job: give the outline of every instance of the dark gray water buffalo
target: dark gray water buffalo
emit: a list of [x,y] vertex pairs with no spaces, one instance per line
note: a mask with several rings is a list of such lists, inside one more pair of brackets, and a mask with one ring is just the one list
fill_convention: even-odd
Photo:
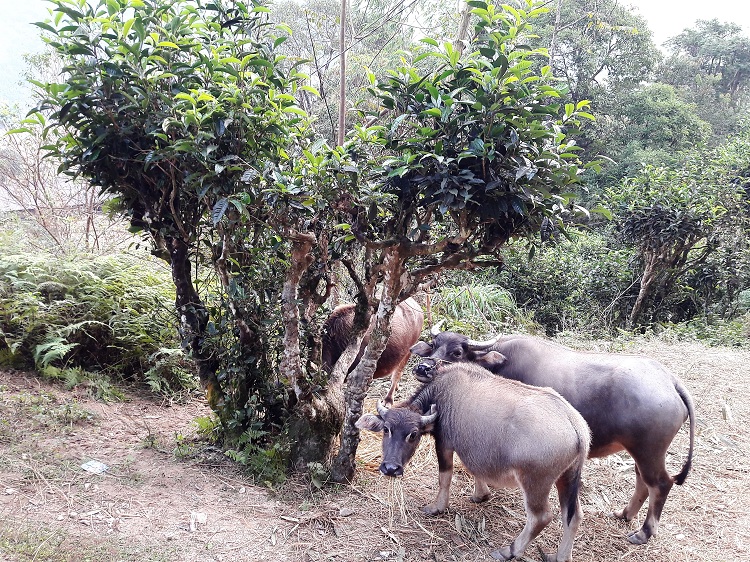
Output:
[[[423,325],[424,319],[421,307],[414,299],[408,298],[397,306],[391,321],[391,333],[386,346],[377,364],[373,378],[381,378],[391,375],[391,387],[385,398],[386,403],[391,403],[401,377],[403,369],[410,357],[410,348],[419,338]],[[348,345],[354,318],[354,304],[346,304],[335,308],[324,324],[322,344],[322,368],[329,374]],[[363,340],[358,354],[346,372],[352,372],[361,359],[369,340],[369,331]]]
[[[484,342],[477,342],[454,332],[433,333],[432,343],[420,342],[412,347],[411,352],[425,358],[413,371],[420,381],[429,381],[442,363],[471,362],[484,366],[497,375],[532,385],[553,388],[569,401],[583,416],[593,433],[589,457],[601,457],[625,449],[635,460],[636,486],[634,494],[623,510],[614,514],[629,522],[649,497],[648,512],[641,529],[628,535],[628,540],[635,544],[643,544],[656,534],[662,509],[673,483],[682,484],[691,468],[694,442],[695,417],[692,399],[682,382],[658,362],[643,356],[579,352],[543,339],[527,336],[503,336]],[[679,473],[673,477],[666,471],[665,458],[669,446],[686,419],[689,419],[689,450],[687,459]]]
[[558,488],[564,531],[557,554],[545,557],[549,561],[563,562],[571,560],[573,541],[582,516],[578,499],[581,471],[588,453],[590,437],[589,430],[581,415],[556,392],[496,377],[477,365],[465,364],[445,367],[434,381],[425,385],[407,401],[389,410],[380,402],[377,415],[365,414],[355,423],[359,428],[383,432],[383,461],[379,470],[387,476],[399,476],[413,455],[423,434],[430,433],[434,436],[439,469],[439,491],[435,501],[422,508],[428,515],[443,512],[448,506],[454,452],[458,454],[465,467],[475,478],[474,502],[485,501],[490,495],[488,485],[521,488],[525,498],[526,524],[519,536],[509,545],[492,553],[493,559],[508,560],[521,555],[529,544],[554,517],[549,505],[549,494],[553,484]]

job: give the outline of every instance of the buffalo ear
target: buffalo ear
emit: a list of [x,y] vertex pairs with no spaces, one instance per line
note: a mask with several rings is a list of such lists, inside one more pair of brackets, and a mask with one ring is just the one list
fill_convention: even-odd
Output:
[[487,369],[494,372],[494,370],[499,368],[506,363],[507,357],[501,353],[496,351],[488,351],[486,354],[479,355],[475,358],[475,362]]
[[432,346],[425,342],[419,341],[410,348],[410,353],[423,357],[428,357],[432,352]]
[[373,414],[364,414],[355,422],[355,426],[360,429],[366,429],[375,432],[379,432],[383,431],[384,425],[384,420],[378,416]]

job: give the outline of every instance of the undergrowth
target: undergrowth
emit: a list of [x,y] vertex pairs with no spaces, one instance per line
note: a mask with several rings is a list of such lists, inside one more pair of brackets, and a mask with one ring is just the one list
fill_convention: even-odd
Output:
[[[198,417],[194,421],[198,435],[210,442],[215,443],[221,442],[225,455],[232,460],[245,467],[248,475],[257,483],[272,488],[286,480],[286,468],[288,452],[282,439],[267,446],[262,446],[258,444],[264,442],[265,432],[258,423],[252,425],[231,442],[227,442],[224,438],[225,433],[221,429],[221,423],[217,415],[213,414],[209,416]],[[176,456],[184,455],[184,446],[180,447],[179,441]]]
[[[498,285],[490,283],[484,284],[464,279],[464,283],[447,285],[440,290],[434,309],[437,316],[448,321],[448,328],[475,338],[485,334],[494,334],[513,331],[535,332],[539,330],[531,315],[517,305],[511,293],[506,289]],[[457,275],[453,277],[452,282],[460,281]]]
[[60,258],[44,254],[21,254],[0,257],[0,365],[34,369],[46,376],[63,381],[69,387],[84,385],[96,396],[107,399],[118,399],[121,395],[112,381],[145,382],[154,392],[169,394],[196,387],[191,364],[179,348],[174,310],[174,287],[167,271],[142,257],[126,254],[103,256],[82,256]]

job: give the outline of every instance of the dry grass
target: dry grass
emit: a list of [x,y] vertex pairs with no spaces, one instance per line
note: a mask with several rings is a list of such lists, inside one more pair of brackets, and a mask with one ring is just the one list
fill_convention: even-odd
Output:
[[[318,491],[303,479],[291,480],[277,490],[254,487],[232,463],[175,460],[176,435],[190,437],[192,418],[206,411],[202,402],[167,409],[132,395],[124,404],[101,404],[16,373],[0,373],[0,560],[184,562],[257,561],[488,561],[490,551],[510,541],[523,527],[525,516],[519,491],[497,490],[490,501],[476,506],[468,500],[472,490],[472,479],[457,465],[448,512],[438,517],[427,517],[419,509],[434,498],[437,487],[437,470],[432,439],[424,439],[404,477],[396,480],[379,476],[380,436],[365,433],[358,454],[359,471],[353,484]],[[611,560],[661,562],[750,560],[750,463],[748,459],[750,404],[748,397],[750,351],[706,348],[696,344],[672,344],[644,341],[613,349],[620,352],[641,352],[660,360],[684,379],[696,402],[699,429],[694,467],[684,486],[674,487],[665,506],[659,535],[643,546],[631,546],[623,537],[642,522],[623,523],[608,514],[626,503],[633,489],[632,461],[624,454],[587,462],[581,499],[585,514],[573,551],[576,562]],[[47,411],[69,411],[59,407],[70,404],[93,415],[49,420],[27,403],[29,396],[48,396]],[[527,560],[538,560],[537,546],[548,552],[556,550],[562,526],[555,522],[527,549]],[[670,449],[669,470],[677,473],[687,453],[687,431],[682,431]],[[93,457],[112,467],[105,475],[91,475],[80,470],[80,464]],[[374,412],[376,399],[387,392],[388,381],[375,382],[365,408]],[[408,396],[412,379],[407,373],[400,397]]]

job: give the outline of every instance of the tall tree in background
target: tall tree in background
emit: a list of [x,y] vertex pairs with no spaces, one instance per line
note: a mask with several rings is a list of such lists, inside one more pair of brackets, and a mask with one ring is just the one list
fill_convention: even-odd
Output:
[[604,176],[593,174],[589,176],[591,182],[608,184],[620,177],[623,170],[632,167],[631,163],[622,164],[621,160],[631,159],[623,151],[629,147],[632,152],[638,152],[628,139],[617,136],[627,132],[627,120],[621,113],[630,95],[650,79],[661,55],[653,41],[645,20],[615,0],[598,0],[592,3],[581,0],[557,0],[548,12],[534,22],[534,31],[539,37],[531,40],[531,44],[549,48],[550,63],[556,75],[561,77],[568,89],[566,98],[574,102],[580,99],[590,99],[592,110],[597,114],[597,122],[575,137],[577,141],[585,150],[584,160],[604,157],[612,159],[616,164],[604,167]]
[[655,83],[625,92],[618,92],[616,105],[608,103],[607,112],[599,115],[588,144],[592,153],[612,158],[615,162],[597,176],[597,182],[606,185],[614,185],[623,178],[638,176],[644,164],[655,166],[678,167],[685,161],[706,146],[711,136],[711,126],[698,116],[699,108],[681,99],[673,87],[665,84]]
[[592,107],[597,110],[604,94],[633,88],[652,76],[659,54],[645,20],[640,16],[631,12],[616,0],[597,0],[593,2],[582,0],[559,0],[555,5],[555,9],[548,12],[535,23],[534,30],[540,37],[535,44],[552,48],[550,63],[556,76],[561,77],[570,89],[570,98],[575,102],[585,99],[591,100]]
[[712,125],[715,135],[721,140],[738,128],[740,119],[750,107],[750,39],[744,34],[741,26],[733,23],[723,23],[714,20],[698,20],[693,28],[688,28],[678,35],[670,39],[666,44],[672,55],[664,61],[659,73],[663,81],[676,87],[684,98],[698,107],[700,116]]

